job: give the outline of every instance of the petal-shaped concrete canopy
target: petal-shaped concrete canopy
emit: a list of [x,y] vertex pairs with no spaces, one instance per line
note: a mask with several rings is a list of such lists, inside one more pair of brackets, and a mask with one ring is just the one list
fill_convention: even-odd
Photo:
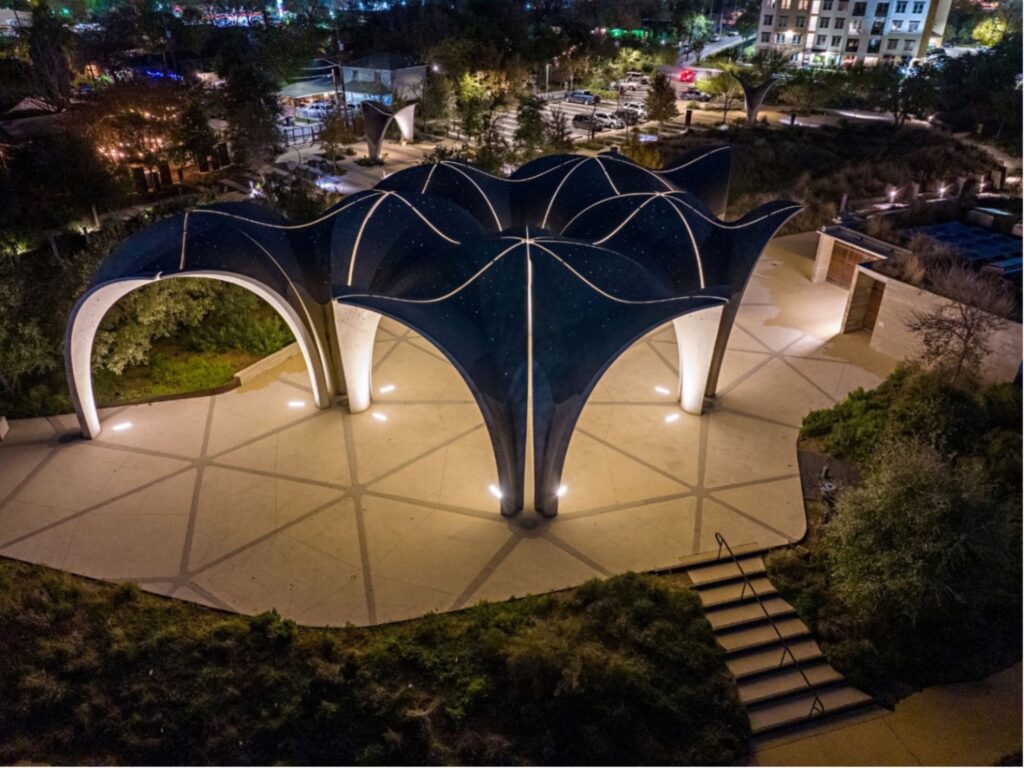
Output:
[[673,321],[679,346],[681,404],[686,411],[701,413],[705,392],[711,392],[739,300],[765,242],[800,206],[771,202],[733,223],[720,220],[728,188],[729,148],[697,151],[674,168],[653,172],[618,154],[549,156],[526,164],[506,180],[454,160],[422,165],[393,174],[374,189],[353,195],[311,222],[292,224],[256,205],[238,204],[200,209],[163,221],[129,239],[103,263],[91,287],[77,304],[68,325],[68,375],[84,435],[94,437],[101,429],[92,396],[90,368],[92,341],[106,310],[125,293],[158,278],[193,276],[227,280],[253,289],[283,315],[299,342],[321,407],[343,386],[353,413],[369,407],[373,340],[381,314],[398,319],[435,343],[466,380],[487,424],[498,473],[502,512],[509,516],[529,505],[547,515],[556,514],[565,457],[577,419],[601,375],[634,340],[661,324]]

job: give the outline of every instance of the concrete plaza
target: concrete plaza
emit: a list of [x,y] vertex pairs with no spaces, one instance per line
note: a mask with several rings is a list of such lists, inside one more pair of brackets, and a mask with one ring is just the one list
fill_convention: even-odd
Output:
[[273,608],[305,625],[373,624],[575,585],[594,577],[673,565],[683,556],[715,549],[716,530],[732,544],[781,544],[802,538],[806,526],[795,450],[798,425],[807,411],[828,406],[858,386],[875,387],[895,363],[870,350],[861,336],[837,336],[846,292],[809,281],[813,234],[774,240],[759,263],[733,333],[716,401],[702,418],[683,413],[675,399],[677,353],[670,325],[634,344],[606,374],[587,405],[573,439],[563,480],[568,487],[558,518],[549,521],[527,514],[504,520],[487,488],[497,476],[486,431],[470,393],[454,369],[429,343],[397,324],[385,321],[377,339],[372,408],[352,416],[341,406],[316,410],[299,357],[242,388],[220,395],[105,410],[100,440],[81,441],[73,415],[16,421],[0,449],[0,554],[106,580],[134,580],[147,590],[247,614]]

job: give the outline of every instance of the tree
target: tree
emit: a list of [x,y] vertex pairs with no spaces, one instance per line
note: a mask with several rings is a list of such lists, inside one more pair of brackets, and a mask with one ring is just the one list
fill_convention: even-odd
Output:
[[538,154],[543,146],[545,138],[545,124],[543,110],[544,102],[535,96],[528,95],[520,97],[517,110],[517,126],[514,137],[517,149],[526,160]]
[[450,113],[452,97],[452,91],[449,81],[443,76],[436,72],[432,68],[428,68],[426,78],[423,85],[423,91],[420,102],[420,111],[424,133],[426,129],[426,120],[446,120]]
[[665,72],[657,72],[651,82],[651,85],[647,95],[646,106],[649,118],[661,123],[674,117],[678,114],[676,103],[676,94]]
[[544,137],[545,143],[550,150],[556,152],[572,150],[573,144],[573,139],[568,115],[561,109],[556,107],[552,109],[544,121]]
[[218,289],[217,282],[203,279],[178,279],[157,281],[127,295],[111,308],[104,319],[97,334],[93,350],[93,367],[120,374],[128,367],[147,363],[154,342],[172,335],[183,327],[196,326],[215,307]]
[[974,29],[971,37],[981,45],[987,47],[992,47],[1001,42],[1006,34],[1008,27],[1008,23],[1007,19],[1001,16],[990,16],[979,23]]
[[755,35],[758,30],[761,16],[761,4],[760,0],[743,0],[739,15],[735,23],[735,27],[742,37],[746,38]]
[[459,117],[460,127],[467,138],[472,139],[480,135],[485,127],[483,120],[486,113],[491,109],[491,100],[487,89],[479,79],[467,73],[460,78],[457,84],[455,100],[456,111]]
[[697,11],[691,11],[684,16],[681,21],[680,27],[682,38],[692,46],[698,40],[706,42],[711,34],[712,25],[710,20],[704,13]]
[[226,80],[222,100],[233,143],[236,149],[243,158],[261,159],[278,140],[277,119],[281,110],[277,97],[277,84],[267,73],[262,64],[260,49],[243,35],[233,34],[218,54],[217,71]]
[[779,86],[778,98],[783,103],[794,107],[795,112],[803,114],[812,113],[829,105],[842,90],[845,73],[840,70],[832,70],[816,68],[793,70]]
[[747,125],[751,126],[755,124],[760,109],[766,95],[779,80],[782,74],[789,66],[793,52],[787,49],[776,48],[758,49],[751,57],[743,58],[739,45],[726,53],[715,58],[713,65],[733,77],[742,89],[746,114]]
[[339,110],[333,110],[323,119],[318,140],[328,151],[333,166],[336,164],[338,151],[343,145],[353,143],[359,139],[348,125],[343,112]]
[[32,26],[28,34],[28,53],[32,66],[34,83],[38,91],[38,96],[56,110],[63,110],[70,101],[72,85],[72,73],[70,65],[70,51],[72,40],[70,31],[65,24],[52,13],[46,2],[37,2],[32,11]]
[[983,276],[964,266],[953,265],[931,281],[936,291],[953,299],[930,311],[914,311],[907,325],[908,330],[918,335],[922,344],[922,362],[946,373],[952,382],[976,378],[983,360],[988,353],[991,335],[1005,324],[1005,317],[1013,311],[1013,301],[1000,279]]
[[183,161],[186,157],[197,163],[214,153],[217,143],[217,135],[210,126],[200,91],[193,91],[186,98],[182,109],[172,130],[172,134],[175,145],[175,154]]
[[53,345],[48,343],[38,321],[28,310],[26,293],[25,272],[21,267],[19,255],[11,253],[0,253],[0,349],[4,350],[0,357],[0,393],[9,398],[17,394],[25,377],[54,369],[58,363]]
[[498,128],[497,123],[497,116],[492,112],[487,112],[481,119],[482,127],[474,155],[474,164],[484,170],[494,174],[503,174],[506,165],[510,163],[512,152],[511,147]]
[[699,89],[713,97],[721,100],[723,117],[722,124],[726,124],[728,119],[728,112],[743,95],[743,90],[738,81],[730,73],[722,72],[699,83]]
[[882,65],[854,70],[854,76],[866,80],[866,94],[874,106],[892,114],[895,128],[901,128],[909,118],[923,114],[934,106],[937,96],[935,70],[931,65],[923,64],[909,69],[901,68],[894,65]]
[[896,636],[922,623],[940,624],[952,614],[963,610],[975,596],[973,590],[983,579],[982,554],[1007,532],[992,526],[993,511],[983,472],[974,462],[954,464],[925,439],[896,439],[879,447],[876,459],[862,485],[840,494],[835,514],[825,527],[822,544],[827,553],[827,569],[834,592],[855,618]]
[[947,40],[951,42],[962,42],[970,38],[975,27],[984,16],[984,12],[978,0],[952,0],[947,21]]

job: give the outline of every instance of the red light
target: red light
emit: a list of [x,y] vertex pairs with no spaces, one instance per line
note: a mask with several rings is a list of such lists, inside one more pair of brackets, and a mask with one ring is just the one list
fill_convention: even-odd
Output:
[[690,83],[694,83],[696,80],[696,72],[692,69],[685,69],[680,72],[679,77],[679,82]]

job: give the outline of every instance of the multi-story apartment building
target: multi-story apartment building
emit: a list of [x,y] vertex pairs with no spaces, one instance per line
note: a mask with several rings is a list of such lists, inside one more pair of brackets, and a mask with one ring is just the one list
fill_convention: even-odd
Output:
[[802,63],[816,65],[847,65],[859,62],[869,65],[881,63],[906,63],[913,59],[924,56],[930,47],[940,46],[952,0],[763,0],[759,30],[758,47],[791,49]]

